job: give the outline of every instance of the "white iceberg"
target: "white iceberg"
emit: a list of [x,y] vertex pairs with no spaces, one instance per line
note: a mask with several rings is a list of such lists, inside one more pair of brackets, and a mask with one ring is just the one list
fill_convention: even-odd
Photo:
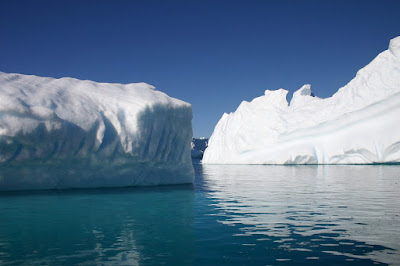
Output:
[[105,187],[191,183],[194,179],[194,170],[191,162],[192,110],[190,104],[170,97],[145,83],[125,84],[112,84],[66,78],[57,79],[17,74],[0,73],[0,190],[47,189],[94,187]]
[[216,126],[203,157],[203,163],[247,164],[351,164],[396,163],[400,162],[400,37],[396,37],[390,41],[389,49],[378,55],[370,64],[359,70],[355,78],[329,98],[323,99],[311,96],[311,85],[305,85],[299,90],[295,92],[289,106],[286,99],[287,91],[282,89],[274,91],[267,90],[264,96],[259,97],[250,102],[242,102],[234,113],[224,114]]

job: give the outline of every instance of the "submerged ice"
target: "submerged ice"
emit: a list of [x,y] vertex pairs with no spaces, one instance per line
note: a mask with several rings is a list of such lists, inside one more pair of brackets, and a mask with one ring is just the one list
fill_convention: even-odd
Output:
[[305,85],[293,94],[289,105],[286,99],[287,91],[282,89],[274,91],[265,90],[265,95],[257,98],[250,102],[242,102],[234,113],[224,114],[216,126],[203,157],[203,163],[256,164],[362,164],[400,162],[400,36],[390,41],[389,49],[378,55],[370,64],[359,70],[355,78],[329,98],[321,99],[312,95],[310,85]]
[[0,190],[69,188],[74,187],[100,187],[189,183],[193,182],[194,174],[191,162],[191,147],[192,129],[191,125],[192,113],[190,104],[170,97],[145,83],[125,84],[112,84],[66,78],[57,79],[17,74],[0,73]]

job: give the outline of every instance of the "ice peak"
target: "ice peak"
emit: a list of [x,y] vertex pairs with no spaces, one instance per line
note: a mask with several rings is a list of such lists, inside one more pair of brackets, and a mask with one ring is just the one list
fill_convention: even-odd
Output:
[[304,85],[298,90],[294,93],[294,95],[311,96],[312,96],[311,87],[311,85],[310,84],[306,84]]
[[293,96],[291,101],[290,102],[290,106],[294,108],[305,104],[305,103],[310,101],[310,97],[312,100],[313,95],[311,89],[311,85],[309,84],[305,84],[298,90],[293,93]]
[[281,89],[276,90],[272,91],[270,90],[266,90],[265,93],[264,100],[265,98],[267,102],[274,106],[286,107],[288,104],[286,98],[288,91],[281,88]]

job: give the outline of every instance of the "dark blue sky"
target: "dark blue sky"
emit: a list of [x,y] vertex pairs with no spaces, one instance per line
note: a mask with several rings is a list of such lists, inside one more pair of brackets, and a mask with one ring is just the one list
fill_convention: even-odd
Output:
[[243,100],[250,100],[263,94],[265,89],[285,88],[292,93],[306,83],[311,83],[315,96],[328,97],[353,78],[358,69],[366,65],[379,53],[387,48],[391,38],[400,35],[400,1],[356,1],[352,0],[342,1],[254,1],[250,0],[178,1],[35,1],[1,0],[0,5],[0,71],[56,77],[66,76],[103,82],[129,83],[134,82],[148,82],[169,95],[192,103],[194,116],[193,125],[195,137],[210,136],[214,127],[224,112],[233,112]]

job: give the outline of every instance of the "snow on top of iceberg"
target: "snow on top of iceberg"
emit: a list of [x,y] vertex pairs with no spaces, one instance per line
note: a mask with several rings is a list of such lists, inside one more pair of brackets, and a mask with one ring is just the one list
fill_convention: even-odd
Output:
[[[356,77],[329,98],[323,99],[312,96],[311,85],[307,84],[295,92],[289,104],[286,99],[288,91],[281,89],[274,91],[267,90],[264,96],[259,97],[250,102],[242,102],[234,113],[224,114],[216,126],[203,159],[205,163],[300,163],[305,162],[314,163],[321,162],[321,158],[314,154],[317,148],[324,150],[326,145],[322,143],[309,143],[298,136],[313,136],[317,140],[321,134],[328,134],[330,129],[334,132],[347,132],[349,138],[356,138],[353,134],[360,131],[348,131],[352,122],[354,126],[369,118],[371,122],[378,124],[382,121],[388,121],[384,128],[394,121],[393,113],[397,109],[396,100],[400,95],[400,36],[391,40],[389,49],[381,53],[371,62],[366,66],[358,71]],[[385,140],[385,145],[380,147],[384,138],[376,135],[377,130],[368,129],[371,135],[364,147],[370,152],[370,145],[379,145],[371,151],[374,156],[362,159],[334,159],[337,154],[332,154],[330,159],[324,159],[324,163],[377,162],[384,160],[381,151],[396,143],[397,138],[393,137],[390,144]],[[343,153],[347,148],[349,153],[362,147],[348,143],[333,153]],[[303,152],[308,156],[301,158],[315,158],[313,159],[294,159]],[[290,150],[282,150],[290,138],[291,143]],[[281,158],[277,158],[278,150],[280,150]],[[298,146],[307,147],[305,152]],[[336,147],[340,147],[341,143],[336,143]],[[379,115],[381,120],[375,121]]]
[[[95,120],[99,120],[99,114],[103,113],[110,121],[120,134],[126,131],[127,135],[135,133],[137,129],[137,113],[145,107],[150,108],[156,104],[165,104],[171,106],[191,106],[180,100],[172,98],[159,91],[154,91],[155,87],[145,83],[120,84],[116,83],[99,83],[87,80],[80,80],[73,78],[62,78],[58,79],[38,77],[33,75],[11,74],[0,72],[0,112],[14,112],[38,119],[46,119],[52,117],[56,117],[73,123],[86,131],[90,129]],[[3,128],[2,134],[13,136],[19,130],[29,130],[25,124],[22,129],[18,123],[10,123]],[[99,132],[99,142],[101,142],[101,132]]]

